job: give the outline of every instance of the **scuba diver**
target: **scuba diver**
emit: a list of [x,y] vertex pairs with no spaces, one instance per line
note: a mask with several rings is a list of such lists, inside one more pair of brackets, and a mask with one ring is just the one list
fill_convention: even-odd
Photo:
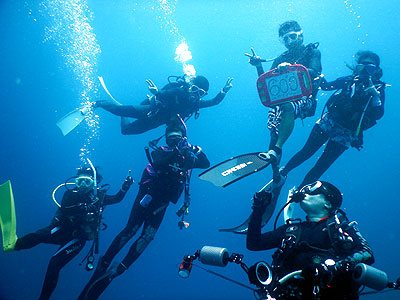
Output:
[[[122,275],[139,257],[154,238],[170,202],[176,204],[183,191],[185,190],[185,197],[189,193],[188,189],[190,170],[196,168],[204,169],[209,167],[210,163],[200,147],[191,145],[187,141],[186,128],[182,119],[178,118],[168,124],[165,134],[167,147],[157,147],[153,144],[154,151],[150,153],[147,147],[149,163],[143,172],[138,193],[134,202],[126,227],[117,235],[104,255],[100,259],[94,274],[80,295],[79,299],[97,299],[116,276]],[[121,262],[111,265],[114,258],[143,225],[142,232],[129,249],[128,253]],[[187,211],[190,198],[186,197],[183,206],[176,212],[179,217]]]
[[[151,80],[146,80],[149,86],[149,90],[153,95],[148,97],[138,105],[119,105],[109,101],[98,101],[94,103],[95,107],[100,107],[117,116],[121,116],[121,131],[123,135],[128,135],[139,134],[158,127],[161,125],[166,124],[178,114],[184,119],[189,117],[193,114],[198,117],[200,109],[216,105],[222,101],[232,86],[231,82],[234,78],[228,78],[226,84],[216,96],[210,100],[201,99],[206,96],[209,88],[209,81],[203,76],[197,76],[188,81],[185,77],[169,76],[169,83],[160,90],[156,86]],[[127,117],[137,119],[131,122]]]
[[[130,175],[126,178],[119,192],[115,196],[108,195],[102,187],[98,188],[96,184],[101,181],[102,177],[93,166],[88,168],[84,167],[78,169],[75,179],[75,187],[66,191],[63,196],[61,204],[49,226],[46,227],[17,239],[14,250],[21,250],[31,248],[41,243],[56,244],[60,246],[51,259],[48,266],[43,286],[39,299],[49,299],[56,287],[58,280],[60,270],[78,254],[89,240],[95,241],[88,255],[88,263],[94,262],[93,251],[96,243],[98,243],[98,236],[101,224],[101,216],[104,206],[117,203],[121,201],[129,189],[133,181]],[[86,268],[90,268],[89,264]]]
[[321,86],[322,90],[337,90],[328,100],[326,106],[327,112],[324,113],[314,126],[306,143],[302,149],[290,159],[286,166],[282,168],[280,174],[285,178],[289,172],[310,158],[321,146],[327,142],[326,146],[322,154],[313,168],[308,172],[300,186],[307,184],[319,179],[320,177],[344,151],[351,147],[361,150],[363,143],[363,131],[375,125],[384,114],[385,94],[385,88],[386,84],[380,80],[383,74],[380,65],[380,58],[376,53],[369,51],[358,51],[355,56],[356,65],[352,68],[353,74],[349,76],[339,78],[332,82],[322,81]]
[[[300,64],[307,68],[312,82],[312,92],[311,96],[271,107],[269,111],[267,125],[271,135],[269,147],[269,151],[266,154],[266,158],[271,164],[274,174],[274,183],[279,184],[281,180],[279,173],[279,164],[282,154],[282,147],[293,131],[295,119],[299,118],[303,119],[314,115],[316,108],[316,96],[318,91],[319,79],[322,70],[321,61],[321,53],[317,48],[319,43],[311,43],[306,46],[303,43],[303,31],[298,23],[293,21],[287,21],[280,25],[279,30],[279,37],[281,41],[288,50],[275,59],[272,64],[271,69],[277,68],[279,72],[285,71],[289,65]],[[250,58],[249,63],[257,68],[258,77],[264,73],[262,62],[266,61],[257,56],[252,48],[252,54],[244,54]]]
[[289,218],[286,224],[270,232],[261,233],[261,220],[263,212],[272,197],[271,193],[263,191],[254,195],[253,200],[252,212],[247,235],[247,249],[254,251],[266,250],[276,248],[278,249],[273,256],[272,268],[279,278],[296,270],[302,270],[301,277],[290,279],[275,292],[278,299],[301,299],[308,300],[313,299],[328,300],[341,299],[345,300],[352,299],[359,299],[358,294],[359,284],[352,279],[352,270],[356,264],[361,262],[372,265],[374,259],[372,251],[366,240],[362,236],[356,226],[356,222],[349,222],[343,211],[339,209],[342,203],[342,195],[336,187],[326,181],[318,181],[303,187],[293,194],[289,203],[298,203],[307,216],[307,220],[298,222]]

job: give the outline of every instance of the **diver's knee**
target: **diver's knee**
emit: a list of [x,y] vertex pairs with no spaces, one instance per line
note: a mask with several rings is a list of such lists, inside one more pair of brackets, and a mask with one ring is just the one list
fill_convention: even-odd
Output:
[[286,103],[280,106],[280,107],[282,115],[294,115],[294,109],[291,103]]
[[147,233],[141,236],[141,239],[148,244],[153,240],[155,236],[155,232],[151,232],[153,233]]

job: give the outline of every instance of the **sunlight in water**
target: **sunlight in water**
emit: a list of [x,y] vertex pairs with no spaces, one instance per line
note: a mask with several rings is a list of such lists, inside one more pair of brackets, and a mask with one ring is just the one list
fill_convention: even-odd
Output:
[[[97,72],[97,56],[101,51],[90,23],[93,17],[91,11],[89,10],[85,0],[46,0],[42,3],[43,13],[51,18],[49,24],[45,29],[45,41],[52,41],[57,46],[57,50],[65,60],[67,67],[71,69],[80,85],[79,100],[81,106],[89,105],[98,91]],[[98,137],[99,119],[92,108],[90,108],[84,121],[86,123],[85,134],[83,145],[80,150],[80,158],[84,162],[93,150],[93,140]],[[67,104],[66,107],[71,107]]]

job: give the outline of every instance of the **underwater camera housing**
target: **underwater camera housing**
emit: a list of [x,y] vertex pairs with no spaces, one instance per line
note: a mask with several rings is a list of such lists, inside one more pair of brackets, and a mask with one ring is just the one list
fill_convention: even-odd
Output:
[[[179,267],[178,275],[183,278],[188,278],[192,269],[194,260],[199,259],[199,261],[206,265],[225,267],[230,261],[240,265],[245,272],[247,273],[250,283],[256,285],[259,289],[255,289],[226,277],[213,271],[204,268],[198,265],[194,265],[206,271],[247,288],[253,290],[256,299],[271,299],[270,291],[276,293],[276,288],[282,285],[288,280],[292,278],[302,278],[302,270],[294,271],[286,275],[281,278],[277,278],[272,269],[266,262],[262,261],[258,262],[250,267],[248,267],[242,262],[244,255],[233,253],[230,255],[228,250],[225,248],[209,246],[204,246],[193,255],[185,255]],[[381,292],[384,288],[400,289],[400,278],[395,282],[388,281],[388,277],[385,272],[370,266],[363,263],[358,263],[351,271],[354,280],[367,287]]]
[[226,248],[209,246],[205,246],[201,249],[196,251],[195,255],[185,255],[181,263],[179,268],[178,275],[183,278],[188,278],[190,274],[193,265],[193,261],[197,259],[201,262],[206,265],[218,266],[222,267],[226,266],[230,262],[235,262],[240,264],[243,257],[243,255],[233,253],[231,256]]

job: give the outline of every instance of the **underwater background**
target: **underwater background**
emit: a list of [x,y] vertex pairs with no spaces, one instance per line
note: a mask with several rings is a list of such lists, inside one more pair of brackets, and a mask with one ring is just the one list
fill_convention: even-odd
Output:
[[[376,261],[374,266],[385,271],[393,282],[400,276],[399,260],[400,246],[399,218],[400,136],[398,123],[400,83],[398,0],[357,0],[259,1],[219,0],[143,1],[69,0],[22,1],[0,0],[0,97],[1,101],[0,122],[1,153],[0,158],[0,184],[10,179],[13,187],[17,219],[17,234],[21,236],[48,225],[57,209],[51,198],[52,189],[74,174],[84,159],[89,157],[101,170],[105,183],[111,184],[110,193],[117,192],[130,169],[137,183],[147,162],[144,149],[149,141],[163,134],[164,126],[140,135],[124,136],[120,134],[120,118],[99,109],[65,137],[54,123],[64,115],[87,101],[109,99],[96,79],[102,75],[111,94],[123,104],[138,104],[148,93],[146,79],[151,79],[160,88],[166,84],[168,75],[183,75],[182,64],[175,60],[175,48],[185,41],[194,58],[187,62],[210,81],[209,97],[213,97],[224,85],[228,77],[234,77],[233,87],[220,105],[201,110],[199,119],[192,118],[187,122],[189,142],[202,147],[213,165],[235,155],[266,150],[269,142],[269,133],[266,127],[268,109],[261,105],[255,87],[256,71],[243,54],[253,48],[262,58],[274,58],[285,50],[278,38],[278,25],[287,20],[297,20],[303,28],[305,44],[319,41],[322,55],[323,73],[328,81],[351,73],[344,63],[352,64],[354,54],[361,49],[373,50],[380,55],[384,81],[393,86],[386,89],[385,114],[376,126],[365,132],[363,150],[347,150],[321,178],[339,187],[344,195],[343,207],[350,219],[358,221],[361,232],[373,248]],[[245,248],[245,236],[217,232],[219,228],[234,227],[249,217],[252,194],[270,180],[272,170],[268,168],[223,189],[198,179],[199,170],[194,170],[191,185],[192,202],[187,220],[190,228],[179,230],[175,213],[180,204],[170,206],[155,239],[128,271],[113,281],[100,299],[254,299],[251,291],[194,267],[188,280],[177,276],[178,266],[185,254],[191,254],[205,245],[225,247],[231,252],[244,254],[244,262],[250,265],[261,260],[270,262],[273,251],[251,252]],[[28,250],[0,254],[0,299],[36,299],[40,293],[48,263],[58,246],[42,244]],[[52,299],[76,299],[92,274],[79,264],[90,248],[88,243],[81,253],[62,270]],[[121,204],[107,207],[103,215],[108,227],[100,236],[100,252],[104,253],[114,237],[125,226],[138,186],[134,184]],[[320,91],[316,115],[303,121],[297,120],[295,130],[283,149],[282,166],[303,146],[329,95]],[[317,159],[317,154],[290,174],[276,208],[281,207],[286,200],[285,191],[299,183]],[[247,284],[247,276],[238,265],[230,264],[226,268],[209,267],[214,271]],[[364,296],[360,299],[400,299],[399,291]],[[122,259],[131,243],[116,258]],[[273,229],[271,220],[263,230]],[[62,194],[60,190],[55,196],[61,199]]]

